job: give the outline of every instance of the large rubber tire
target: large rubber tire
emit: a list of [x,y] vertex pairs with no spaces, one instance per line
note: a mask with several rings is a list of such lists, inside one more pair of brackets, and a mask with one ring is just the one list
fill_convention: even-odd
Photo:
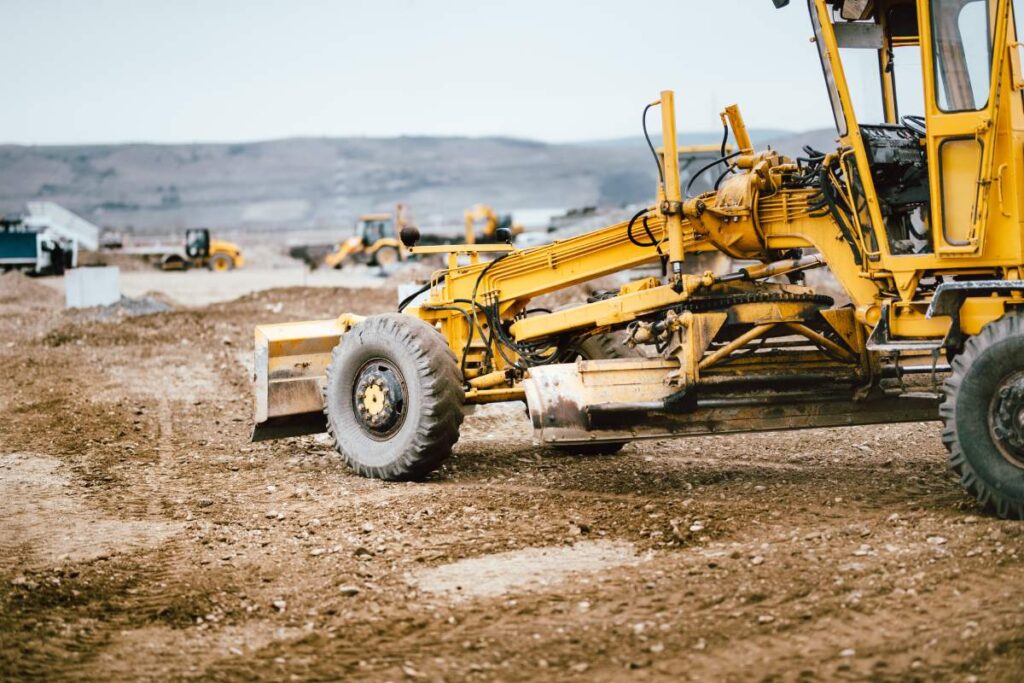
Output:
[[[464,393],[461,375],[454,355],[438,331],[419,319],[398,312],[368,317],[343,336],[334,351],[327,372],[324,400],[328,429],[337,450],[353,470],[362,476],[391,480],[410,480],[423,478],[438,468],[449,455],[458,438],[463,416]],[[393,375],[401,380],[403,393],[401,417],[391,431],[385,435],[375,433],[357,413],[356,390],[361,378],[378,363],[393,369]]]
[[[959,475],[961,486],[985,508],[1003,518],[1024,519],[1024,455],[1003,444],[994,427],[997,408],[1002,405],[1001,389],[1009,383],[1024,382],[1024,316],[1007,315],[984,327],[979,334],[967,340],[963,352],[953,359],[951,375],[944,384],[945,399],[940,408],[940,415],[944,423],[942,438],[950,454],[949,459],[952,470]],[[1014,412],[1019,434],[1021,412],[1019,398]]]
[[220,253],[216,253],[211,255],[208,262],[208,266],[211,271],[218,272],[227,272],[234,269],[235,265],[233,260],[228,254]]
[[370,263],[371,266],[379,266],[382,268],[388,268],[399,262],[400,256],[398,249],[390,246],[383,246],[376,251],[371,258]]
[[[577,358],[585,360],[596,360],[640,357],[640,351],[625,344],[625,336],[621,334],[609,333],[588,337],[575,348]],[[602,455],[612,455],[621,451],[628,442],[624,441],[558,446],[552,448],[560,453],[585,456]]]

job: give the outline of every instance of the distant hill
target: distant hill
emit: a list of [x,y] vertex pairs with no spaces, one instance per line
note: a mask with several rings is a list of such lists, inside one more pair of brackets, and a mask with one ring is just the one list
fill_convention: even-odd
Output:
[[[135,144],[71,146],[0,146],[0,213],[16,213],[32,200],[53,200],[100,225],[146,232],[172,232],[191,225],[226,229],[292,230],[349,226],[359,213],[389,210],[397,202],[407,202],[420,225],[458,227],[463,209],[483,201],[502,211],[543,207],[614,206],[651,200],[657,173],[642,137],[580,144],[552,144],[508,138],[401,137],[397,138],[300,138],[238,144]],[[781,148],[799,152],[801,135],[757,129],[752,132],[758,146],[772,139]],[[682,144],[708,144],[720,140],[715,133],[682,134]]]
[[824,152],[835,150],[837,143],[837,131],[833,128],[792,133],[764,140],[762,144],[773,148],[790,157],[804,156],[802,146],[807,145],[819,151]]
[[290,139],[242,144],[43,146],[0,146],[0,212],[22,211],[26,201],[43,199],[57,202],[98,224],[123,228],[130,225],[141,231],[165,231],[187,226],[311,228],[347,225],[361,212],[388,210],[399,200],[409,204],[417,221],[458,223],[464,208],[483,201],[503,210],[536,207],[562,207],[642,201],[653,193],[655,169],[643,144],[613,149],[571,145],[556,145],[506,138],[455,138],[405,137],[389,139],[341,138]]
[[[723,130],[711,131],[683,132],[678,135],[679,145],[695,145],[720,144],[723,136]],[[633,147],[637,145],[645,146],[646,144],[642,136],[631,136],[627,137],[587,141],[576,144],[581,146],[606,148],[611,147]],[[770,140],[792,136],[795,132],[783,129],[751,128],[748,132],[755,146],[759,146]],[[656,146],[661,144],[661,135],[651,130],[652,141]],[[657,122],[651,121],[649,125],[657,126]]]

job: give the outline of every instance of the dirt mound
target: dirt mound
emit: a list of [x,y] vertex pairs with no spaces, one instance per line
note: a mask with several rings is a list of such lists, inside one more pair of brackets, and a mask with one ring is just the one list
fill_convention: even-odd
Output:
[[57,292],[41,283],[37,278],[31,277],[19,271],[11,271],[4,273],[0,273],[0,306],[14,304],[29,308],[47,308],[61,303],[61,296]]

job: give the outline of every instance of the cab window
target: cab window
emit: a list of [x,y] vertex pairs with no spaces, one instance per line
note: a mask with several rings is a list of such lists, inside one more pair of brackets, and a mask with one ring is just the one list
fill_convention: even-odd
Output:
[[932,26],[936,98],[939,108],[945,112],[970,111],[982,109],[987,105],[989,94],[991,57],[989,0],[932,0]]
[[856,48],[840,48],[840,56],[847,81],[855,118],[861,122],[884,122],[885,118],[882,94],[882,87],[879,70],[879,55],[877,50]]
[[916,8],[912,3],[892,6],[887,13],[888,42],[896,112],[895,120],[899,121],[901,116],[909,115],[920,116],[925,113],[923,67],[918,33]]

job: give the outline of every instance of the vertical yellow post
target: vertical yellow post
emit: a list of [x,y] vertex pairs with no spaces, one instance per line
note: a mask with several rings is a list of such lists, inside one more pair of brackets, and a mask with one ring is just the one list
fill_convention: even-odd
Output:
[[676,123],[673,92],[667,90],[661,92],[661,98],[663,157],[663,167],[664,179],[660,210],[665,219],[669,243],[669,260],[673,284],[679,289],[682,284],[682,265],[685,254],[683,238],[682,203],[679,168]]
[[733,132],[739,150],[745,153],[749,153],[753,151],[753,146],[743,119],[737,104],[728,105],[723,113],[723,122],[727,121]]
[[472,212],[468,210],[464,211],[465,235],[465,243],[470,245],[475,244],[475,225],[474,216]]

